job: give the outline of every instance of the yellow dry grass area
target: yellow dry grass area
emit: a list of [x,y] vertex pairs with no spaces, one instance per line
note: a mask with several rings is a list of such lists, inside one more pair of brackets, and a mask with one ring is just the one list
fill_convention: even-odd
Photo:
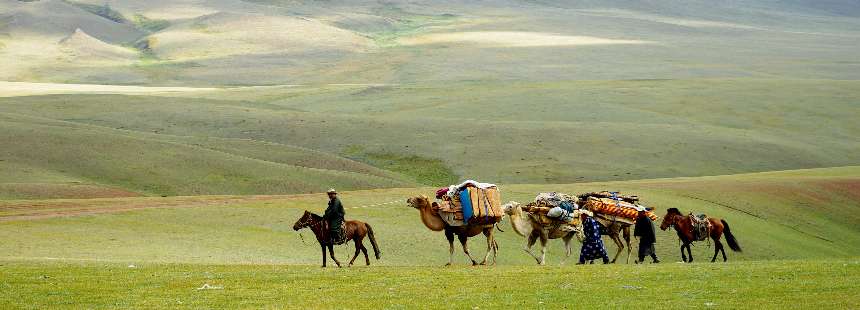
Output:
[[532,32],[497,31],[477,31],[473,32],[462,32],[436,33],[401,39],[399,42],[404,45],[419,45],[434,44],[457,43],[466,43],[482,45],[492,47],[534,47],[567,46],[611,45],[632,44],[652,44],[656,42],[637,40],[615,39],[604,38],[588,36],[573,36],[550,33]]
[[590,9],[588,10],[577,10],[580,14],[609,17],[632,19],[687,27],[698,28],[728,28],[754,30],[755,29],[762,30],[763,28],[741,24],[708,20],[679,18],[626,10],[612,9]]
[[65,56],[76,62],[94,62],[99,63],[108,62],[113,63],[118,62],[131,62],[138,59],[138,53],[132,49],[110,44],[95,38],[78,28],[74,33],[60,42],[60,48],[65,54]]
[[45,65],[58,64],[64,55],[54,39],[34,35],[24,38],[16,38],[13,40],[0,40],[3,47],[0,51],[0,69],[0,79],[16,79],[25,74],[32,69]]
[[[88,66],[105,66],[130,65],[139,59],[138,53],[132,49],[104,42],[78,29],[67,37],[58,39],[57,37],[34,34],[23,36],[15,36],[14,39],[0,40],[0,59],[16,61],[0,61],[0,80],[26,80],[32,77],[33,71],[42,68]],[[7,95],[3,92],[0,96]]]
[[209,91],[217,90],[217,88],[170,87],[157,87],[135,86],[88,84],[37,83],[23,82],[14,82],[0,81],[0,97],[10,97],[34,95],[53,94],[90,93],[115,94],[145,94],[149,95],[167,93]]
[[298,17],[219,12],[215,14],[208,15],[168,29],[153,36],[151,49],[161,58],[174,60],[181,59],[217,58],[235,55],[244,55],[278,53],[297,53],[323,50],[364,51],[371,46],[370,40],[353,32],[335,27],[316,20]]

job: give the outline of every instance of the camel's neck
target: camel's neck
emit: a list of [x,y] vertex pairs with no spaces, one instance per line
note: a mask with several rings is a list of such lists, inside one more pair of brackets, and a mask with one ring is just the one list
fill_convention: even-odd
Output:
[[445,226],[445,222],[437,215],[433,213],[430,206],[423,206],[419,208],[420,216],[422,221],[427,228],[433,231],[439,231],[444,230]]
[[513,212],[509,216],[511,220],[512,227],[516,233],[522,236],[526,236],[530,235],[533,228],[530,219],[526,218],[521,210],[518,209]]

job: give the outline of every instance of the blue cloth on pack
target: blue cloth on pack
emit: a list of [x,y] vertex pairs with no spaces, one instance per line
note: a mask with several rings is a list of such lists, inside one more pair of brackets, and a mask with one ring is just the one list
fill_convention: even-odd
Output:
[[468,222],[473,216],[472,202],[470,196],[468,189],[464,189],[459,193],[460,197],[460,201],[463,213],[464,218],[464,222]]
[[571,202],[567,201],[561,201],[559,205],[559,207],[560,207],[569,213],[574,211],[575,207],[574,206]]

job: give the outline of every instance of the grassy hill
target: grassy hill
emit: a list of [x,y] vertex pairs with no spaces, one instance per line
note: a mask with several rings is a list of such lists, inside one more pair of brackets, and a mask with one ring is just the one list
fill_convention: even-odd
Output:
[[[400,186],[414,184],[403,177],[343,158],[291,146],[234,139],[196,139],[140,133],[52,120],[3,114],[0,139],[4,141],[3,158],[0,162],[3,184],[0,188],[0,198],[16,198],[111,197],[118,187],[130,192],[147,195],[285,193],[320,192],[330,187],[353,188],[370,188]],[[81,184],[107,188],[82,197],[71,188]],[[37,190],[40,186],[57,190]],[[72,193],[66,194],[65,186]]]
[[[678,246],[674,232],[658,232],[657,251],[664,263],[659,265],[572,266],[573,261],[563,262],[561,241],[551,241],[547,266],[535,266],[533,260],[520,250],[522,239],[511,231],[507,220],[501,224],[505,232],[497,232],[500,248],[499,266],[471,268],[458,247],[453,268],[437,267],[447,261],[447,246],[442,233],[433,233],[422,226],[416,211],[405,206],[405,196],[432,192],[432,188],[357,191],[341,193],[349,217],[372,223],[383,257],[369,268],[358,266],[347,269],[319,269],[319,249],[309,231],[293,232],[291,226],[305,208],[320,213],[325,203],[324,195],[134,198],[0,201],[0,233],[5,237],[0,246],[0,285],[17,289],[0,291],[0,304],[4,307],[199,307],[292,307],[323,294],[337,299],[315,303],[315,307],[435,307],[435,300],[452,299],[446,306],[491,308],[516,305],[530,307],[559,307],[587,304],[618,307],[647,303],[666,308],[693,307],[744,307],[757,302],[767,308],[810,306],[853,309],[860,302],[856,298],[860,236],[858,193],[860,167],[845,167],[736,175],[563,185],[503,185],[503,200],[528,201],[539,191],[578,192],[609,189],[638,194],[661,215],[667,207],[678,207],[684,212],[703,212],[727,220],[745,252],[729,252],[729,263],[708,263],[712,248],[701,242],[692,248],[697,264],[678,264]],[[341,261],[349,260],[351,246],[338,246],[336,252]],[[483,255],[482,239],[471,240],[473,254]],[[480,292],[467,291],[463,287],[482,287]]]
[[[328,185],[351,189],[406,186],[416,183],[441,186],[467,177],[506,183],[562,183],[706,175],[851,165],[860,161],[860,144],[856,139],[860,111],[854,101],[860,94],[860,84],[854,81],[812,80],[705,79],[699,80],[523,82],[476,82],[387,85],[313,85],[297,87],[258,87],[143,95],[99,94],[65,94],[0,98],[6,139],[22,140],[1,152],[4,165],[12,164],[61,173],[71,178],[149,195],[241,194],[295,193],[324,190]],[[6,168],[5,182],[52,183],[51,178],[33,177],[26,181],[15,181],[19,173]],[[147,163],[127,163],[124,159],[140,157]],[[346,171],[354,174],[335,174],[326,170]],[[308,173],[315,175],[315,181],[306,181]]]
[[[461,2],[362,1],[338,2],[262,0],[249,1],[227,0],[196,2],[111,0],[108,8],[101,0],[8,1],[0,6],[0,55],[21,60],[2,64],[1,80],[98,83],[196,85],[248,85],[294,83],[387,83],[484,80],[584,80],[659,78],[723,78],[727,77],[857,79],[856,39],[860,33],[860,9],[854,1],[775,1],[757,0],[720,2],[706,1],[497,1],[490,3]],[[107,62],[80,62],[58,48],[59,40],[79,29],[106,43],[138,48],[139,60],[130,63],[125,59]],[[610,40],[644,41],[650,44],[580,44],[582,37]],[[500,33],[516,33],[517,42],[487,45],[468,37],[498,42]],[[442,35],[452,40],[432,43],[425,38]]]
[[[562,308],[655,306],[659,308],[860,308],[857,296],[860,249],[860,69],[860,4],[854,0],[665,0],[503,1],[83,0],[0,1],[0,308],[510,308]],[[551,242],[547,268],[535,266],[507,221],[501,224],[499,266],[487,268],[459,267],[466,261],[458,248],[455,268],[436,268],[448,259],[443,234],[427,231],[404,199],[468,178],[502,184],[504,200],[531,201],[537,192],[616,190],[639,195],[662,215],[669,206],[727,219],[745,252],[729,254],[728,264],[705,264],[714,249],[704,242],[692,248],[697,264],[678,264],[678,245],[674,232],[658,232],[657,250],[664,265],[575,266],[563,260],[561,242]],[[290,229],[304,209],[321,212],[327,199],[319,193],[331,187],[340,189],[349,217],[372,223],[384,256],[370,268],[318,270],[319,250],[309,233]],[[473,254],[484,253],[479,238],[471,242]],[[338,257],[345,261],[351,249],[338,247]]]
[[[10,201],[0,203],[0,230],[6,238],[0,249],[6,258],[31,258],[94,259],[135,263],[149,262],[225,264],[317,264],[319,252],[309,232],[304,232],[305,244],[291,226],[305,209],[321,213],[327,200],[322,194],[293,196],[234,197],[164,198],[153,197],[88,200]],[[818,259],[860,256],[860,238],[857,187],[860,182],[860,167],[847,167],[727,176],[560,185],[503,185],[503,200],[530,201],[540,191],[559,191],[573,193],[610,189],[640,195],[647,205],[658,208],[661,217],[667,207],[678,207],[684,212],[701,212],[726,219],[744,249],[744,253],[728,253],[731,261],[782,259]],[[432,193],[432,188],[382,189],[342,193],[348,217],[372,223],[385,258],[375,264],[393,266],[438,265],[447,261],[447,245],[442,233],[432,233],[421,225],[417,211],[405,206],[405,199],[411,195]],[[501,265],[529,265],[535,262],[519,249],[523,240],[509,229],[509,222],[504,222],[502,228],[508,231],[499,234]],[[675,232],[659,232],[657,250],[668,263],[679,260]],[[709,260],[713,249],[702,242],[693,249],[696,260]],[[557,241],[550,244],[549,264],[559,264],[563,246]],[[148,204],[159,208],[110,213],[111,209],[145,208]],[[484,253],[479,239],[471,244],[475,253]],[[343,258],[352,251],[342,246],[338,253]],[[76,213],[83,212],[84,216],[56,217]],[[463,263],[465,258],[458,254],[456,262]]]
[[[9,81],[202,87],[207,90],[172,93],[123,92],[37,96],[38,91],[0,94],[0,113],[4,113],[7,139],[68,139],[79,144],[42,143],[36,152],[27,142],[3,152],[1,198],[98,197],[117,195],[271,194],[317,191],[332,185],[348,189],[448,184],[467,177],[506,183],[563,183],[711,175],[856,165],[860,159],[857,73],[860,12],[855,2],[846,0],[816,1],[549,1],[445,2],[225,0],[198,2],[152,1],[48,0],[31,2],[15,1],[0,3],[0,58],[16,60],[0,63],[0,79]],[[133,168],[118,160],[134,151],[149,162]],[[97,143],[121,138],[141,146],[132,151],[122,143]],[[86,130],[53,130],[38,120]],[[168,161],[175,147],[187,165]],[[23,166],[34,177],[19,178]],[[84,153],[98,149],[102,156]]]

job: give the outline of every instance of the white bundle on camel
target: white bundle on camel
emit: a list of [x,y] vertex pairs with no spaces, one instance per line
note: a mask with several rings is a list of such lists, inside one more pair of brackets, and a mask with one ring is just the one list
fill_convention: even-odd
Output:
[[501,208],[501,201],[500,192],[496,184],[479,182],[472,180],[468,180],[459,184],[437,190],[436,194],[436,198],[442,200],[438,208],[438,212],[447,212],[452,214],[439,214],[445,219],[454,219],[448,223],[453,226],[461,226],[467,223],[472,224],[491,224],[499,222],[503,216],[503,212]]

